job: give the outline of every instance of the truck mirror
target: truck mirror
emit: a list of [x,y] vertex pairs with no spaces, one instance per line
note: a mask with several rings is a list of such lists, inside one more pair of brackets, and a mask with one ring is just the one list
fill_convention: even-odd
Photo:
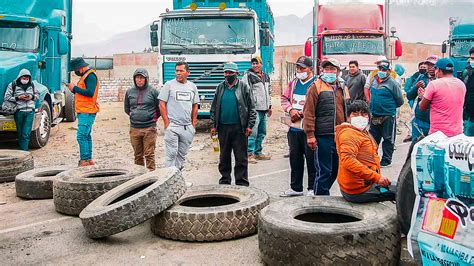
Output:
[[66,34],[62,32],[60,32],[58,36],[58,54],[62,56],[63,55],[65,55],[69,53],[69,49],[70,45],[69,40]]
[[264,46],[269,46],[270,44],[270,35],[268,29],[263,30],[259,31],[261,32],[261,45]]
[[398,57],[402,56],[403,51],[402,44],[401,40],[397,39],[395,42],[395,56]]
[[150,32],[150,36],[151,46],[153,47],[157,47],[159,45],[158,42],[158,35],[157,31],[152,31]]
[[309,40],[307,40],[305,44],[304,52],[305,56],[310,57],[311,57],[312,53],[312,42]]
[[442,54],[445,54],[447,51],[447,46],[446,42],[443,42],[442,44],[441,51],[442,49]]
[[158,31],[158,24],[154,24],[150,25],[150,30],[153,31]]

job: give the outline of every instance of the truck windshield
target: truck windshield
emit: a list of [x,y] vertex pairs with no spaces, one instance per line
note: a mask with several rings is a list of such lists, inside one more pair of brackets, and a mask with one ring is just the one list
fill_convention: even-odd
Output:
[[240,18],[207,18],[168,18],[163,20],[161,47],[161,54],[185,53],[200,54],[225,53],[255,53],[255,38],[254,21],[252,17]]
[[385,54],[384,40],[382,35],[373,35],[351,34],[342,34],[338,35],[328,35],[323,38],[323,49],[322,51],[324,55],[347,54],[360,54],[383,55]]
[[451,56],[454,57],[461,57],[466,58],[470,56],[469,53],[470,48],[474,46],[474,39],[470,40],[469,39],[467,40],[452,40],[450,46]]
[[39,39],[40,31],[38,26],[34,24],[24,23],[0,23],[0,50],[8,50],[26,52],[32,52],[37,50],[39,45]]

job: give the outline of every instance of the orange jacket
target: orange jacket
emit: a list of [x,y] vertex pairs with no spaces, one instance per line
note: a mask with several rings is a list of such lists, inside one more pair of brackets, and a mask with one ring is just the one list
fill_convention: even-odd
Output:
[[337,178],[340,188],[344,193],[352,195],[363,193],[369,189],[373,184],[378,182],[381,177],[380,170],[380,158],[377,153],[378,146],[368,131],[361,131],[355,128],[348,123],[344,123],[336,127],[336,146],[339,157],[339,169]]
[[[93,97],[89,97],[82,95],[78,93],[75,94],[75,109],[77,113],[85,113],[94,114],[98,112],[99,112],[99,105],[97,100],[98,96],[98,93],[100,85],[98,78],[95,90]],[[86,89],[85,79],[86,79],[88,75],[96,72],[92,69],[89,69],[81,78],[78,82],[77,85],[80,89]]]

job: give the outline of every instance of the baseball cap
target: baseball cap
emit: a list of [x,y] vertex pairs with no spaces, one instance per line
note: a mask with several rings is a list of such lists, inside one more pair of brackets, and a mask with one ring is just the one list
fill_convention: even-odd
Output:
[[313,65],[311,58],[304,56],[302,56],[297,59],[296,64],[297,65],[304,68],[312,67]]
[[438,59],[438,56],[436,55],[430,55],[430,56],[426,58],[425,63],[429,63],[433,64],[433,65],[437,63]]
[[258,56],[254,56],[251,60],[251,62],[257,61],[258,63],[262,63],[262,61],[261,57],[257,55]]
[[238,72],[239,70],[237,64],[236,64],[233,62],[228,62],[224,64],[224,71]]
[[438,60],[435,65],[435,68],[443,70],[453,71],[454,69],[454,62],[449,58],[442,58]]
[[390,61],[388,60],[382,60],[377,62],[377,67],[381,67],[385,70],[389,70],[391,68],[390,63]]
[[376,62],[375,60],[374,64],[377,64],[381,61],[387,61],[389,60],[385,57],[387,56],[380,55],[382,56],[378,56]]
[[338,60],[334,58],[326,58],[328,59],[324,59],[321,63],[321,67],[323,68],[329,65],[331,65],[338,68],[340,71],[341,67],[341,66]]

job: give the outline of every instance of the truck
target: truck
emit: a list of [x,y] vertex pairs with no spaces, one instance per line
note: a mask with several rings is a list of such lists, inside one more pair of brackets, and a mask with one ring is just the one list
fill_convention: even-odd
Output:
[[200,97],[198,118],[208,118],[210,114],[210,108],[217,85],[224,80],[223,67],[225,62],[232,61],[237,64],[240,76],[251,67],[251,59],[256,56],[261,56],[264,72],[269,73],[273,72],[274,30],[274,21],[272,12],[266,0],[229,0],[225,1],[205,0],[194,1],[190,0],[173,0],[173,10],[160,14],[159,19],[152,24],[150,34],[151,44],[158,53],[158,82],[159,86],[170,80],[174,79],[175,67],[177,62],[184,61],[188,63],[190,68],[189,80],[196,84]]
[[442,43],[442,53],[446,54],[448,45],[449,45],[449,57],[453,60],[454,64],[454,72],[457,77],[462,77],[462,73],[465,69],[467,65],[467,59],[470,57],[469,52],[470,48],[474,47],[474,18],[462,18],[450,17],[449,22],[450,28],[448,40]]
[[[394,27],[389,29],[388,5],[383,3],[379,4],[374,3],[370,3],[321,4],[317,3],[314,30],[315,36],[309,38],[305,44],[305,55],[308,56],[314,55],[314,59],[315,63],[320,63],[323,58],[328,57],[334,58],[338,60],[343,68],[348,66],[349,61],[353,60],[357,60],[359,64],[359,68],[367,75],[374,69],[374,62],[381,56],[385,56],[391,60],[395,60],[402,55],[402,42],[395,36],[396,30]],[[320,71],[317,67],[315,71]]]
[[[71,122],[77,118],[74,109],[74,96],[63,86],[62,82],[69,82],[70,78],[68,67],[71,55],[72,23],[72,0],[32,0],[28,1],[6,0],[0,0],[0,107],[3,102],[7,86],[15,80],[21,69],[28,69],[31,73],[34,86],[40,96],[36,103],[35,115],[30,143],[30,147],[41,148],[47,144],[52,127],[64,120]],[[0,136],[2,140],[16,135],[16,127],[13,116],[0,115]]]

